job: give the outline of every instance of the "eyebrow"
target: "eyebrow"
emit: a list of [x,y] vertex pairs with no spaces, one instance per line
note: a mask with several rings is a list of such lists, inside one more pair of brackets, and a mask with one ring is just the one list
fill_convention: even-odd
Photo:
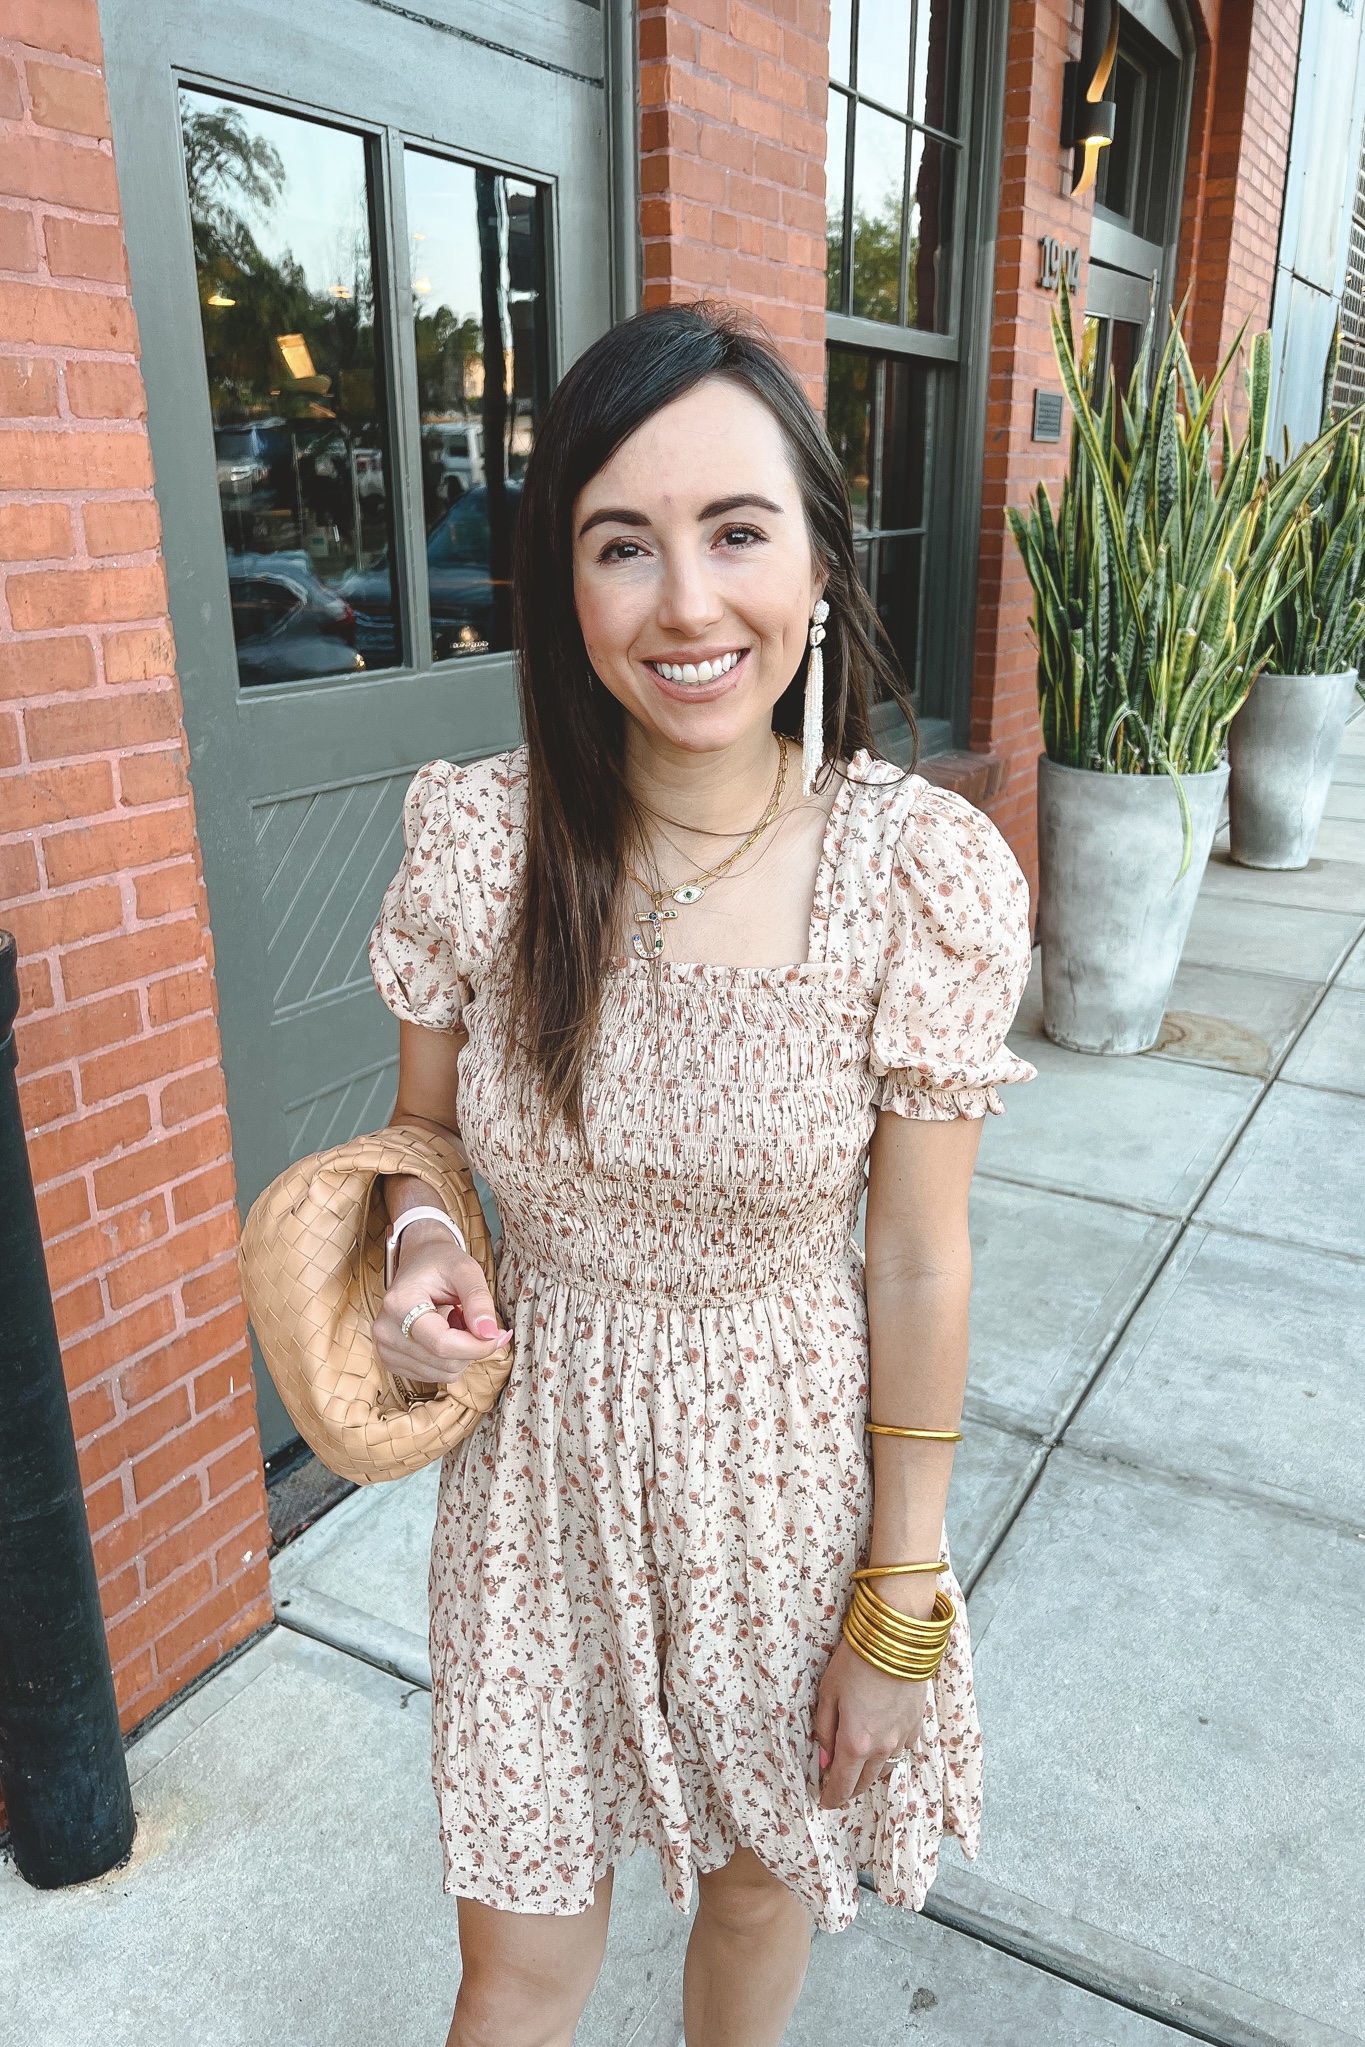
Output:
[[[783,516],[783,507],[756,493],[741,493],[716,500],[703,507],[698,516],[699,523],[748,507],[760,509],[779,516]],[[648,526],[651,522],[645,513],[629,508],[604,508],[589,516],[580,528],[580,539],[596,526],[612,523],[639,528]]]

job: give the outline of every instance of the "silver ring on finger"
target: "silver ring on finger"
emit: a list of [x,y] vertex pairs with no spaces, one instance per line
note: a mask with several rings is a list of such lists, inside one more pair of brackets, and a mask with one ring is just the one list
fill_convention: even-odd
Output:
[[415,1304],[404,1317],[401,1326],[402,1338],[409,1339],[414,1323],[425,1314],[439,1312],[435,1304],[428,1300],[422,1300]]

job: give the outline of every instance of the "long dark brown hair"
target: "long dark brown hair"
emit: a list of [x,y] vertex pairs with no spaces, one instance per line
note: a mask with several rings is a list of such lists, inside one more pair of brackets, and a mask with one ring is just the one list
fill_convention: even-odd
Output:
[[[826,569],[824,749],[828,772],[862,749],[876,753],[868,707],[875,697],[892,698],[911,717],[904,682],[856,568],[848,488],[821,423],[796,379],[772,346],[728,309],[700,302],[643,313],[602,336],[569,370],[549,402],[524,476],[515,540],[514,613],[522,719],[530,758],[524,883],[514,929],[512,1011],[520,1050],[542,1082],[545,1107],[582,1133],[582,1072],[595,1035],[603,980],[620,917],[624,867],[644,843],[644,822],[625,778],[625,711],[591,670],[574,602],[572,512],[579,493],[630,435],[656,413],[710,376],[725,376],[766,404],[782,431],[798,484],[814,552]],[[774,731],[801,742],[805,658],[771,716]]]

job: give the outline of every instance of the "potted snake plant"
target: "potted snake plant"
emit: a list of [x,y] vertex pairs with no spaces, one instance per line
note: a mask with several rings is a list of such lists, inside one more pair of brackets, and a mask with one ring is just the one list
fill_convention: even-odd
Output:
[[1125,395],[1112,380],[1097,411],[1081,377],[1065,289],[1053,320],[1054,348],[1073,416],[1070,464],[1056,514],[1042,484],[1026,510],[1010,509],[1009,521],[1032,585],[1044,754],[1039,761],[1040,903],[1044,1028],[1053,1041],[1095,1053],[1138,1053],[1156,1043],[1227,786],[1224,739],[1252,683],[1265,623],[1282,593],[1283,558],[1306,499],[1327,467],[1331,452],[1308,451],[1269,479],[1264,474],[1270,391],[1270,336],[1256,336],[1249,355],[1247,428],[1236,440],[1223,413],[1218,464],[1214,463],[1215,413],[1241,338],[1206,386],[1196,375],[1177,320],[1154,367],[1151,327]]
[[[1292,869],[1306,867],[1313,853],[1336,757],[1357,686],[1359,651],[1365,639],[1365,454],[1359,413],[1322,435],[1332,458],[1288,544],[1294,571],[1267,618],[1259,651],[1261,670],[1230,729],[1230,852],[1234,861],[1261,869]],[[1335,364],[1328,362],[1328,389]]]

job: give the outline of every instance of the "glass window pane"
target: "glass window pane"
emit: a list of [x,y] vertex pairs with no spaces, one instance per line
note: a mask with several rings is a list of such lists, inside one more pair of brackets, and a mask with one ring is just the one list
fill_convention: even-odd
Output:
[[854,163],[852,312],[856,315],[894,323],[900,318],[899,292],[905,156],[907,129],[902,123],[862,105],[857,116]]
[[929,422],[928,417],[929,387],[934,372],[907,359],[887,358],[883,406],[879,526],[887,530],[922,526],[925,518],[925,480]]
[[850,79],[851,33],[852,8],[851,0],[832,0],[830,42],[830,79],[846,85]]
[[915,131],[911,157],[911,199],[906,324],[921,330],[947,332],[950,326],[951,290],[950,242],[953,219],[953,183],[956,167],[956,149]]
[[537,187],[411,149],[404,157],[411,264],[433,653],[436,661],[511,647],[511,541],[522,476],[548,389],[548,334],[544,284],[543,205]]
[[918,677],[921,598],[921,562],[922,540],[917,536],[883,540],[876,544],[878,556],[874,597],[879,616],[896,653],[911,691],[916,690]]
[[875,381],[875,359],[866,353],[832,347],[828,352],[827,381],[827,433],[844,473],[850,496],[855,531],[865,532],[869,527]]
[[842,274],[845,225],[846,171],[846,141],[850,104],[844,94],[831,90],[829,97],[826,168],[827,252],[827,309],[838,311],[844,309]]
[[[363,138],[328,126],[187,89],[181,92],[181,120],[239,678],[243,686],[273,684],[394,664],[399,658],[389,571],[389,440],[375,325],[368,176]],[[376,576],[387,590],[384,633],[361,650],[347,584],[358,573]]]
[[910,64],[911,0],[862,0],[859,9],[857,91],[899,111],[907,112]]
[[913,77],[913,110],[915,118],[954,135],[961,133],[960,78],[962,0],[918,0]]

